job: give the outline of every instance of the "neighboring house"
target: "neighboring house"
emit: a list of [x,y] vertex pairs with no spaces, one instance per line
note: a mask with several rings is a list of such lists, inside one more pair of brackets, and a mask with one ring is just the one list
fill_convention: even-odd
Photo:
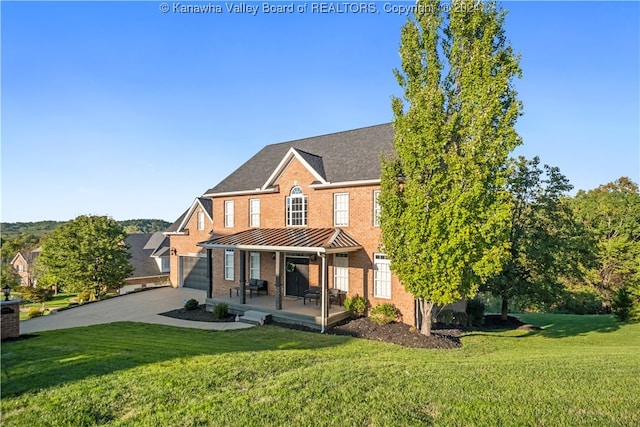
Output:
[[132,254],[130,262],[134,269],[130,277],[125,280],[125,286],[121,289],[121,293],[125,293],[134,289],[142,287],[159,286],[164,286],[169,284],[169,240],[161,231],[156,233],[138,234],[129,234],[125,239],[125,243],[129,245],[129,252]]
[[39,247],[30,251],[21,251],[17,253],[11,261],[11,265],[17,272],[21,280],[21,286],[28,286],[30,287],[35,286],[36,282],[34,275],[35,262],[41,251],[41,247]]
[[[329,288],[337,288],[350,296],[365,296],[371,308],[382,303],[391,303],[401,311],[403,323],[417,325],[415,301],[391,272],[388,260],[381,246],[381,233],[378,220],[380,209],[377,199],[380,191],[381,156],[393,152],[393,129],[391,123],[266,146],[218,184],[196,199],[188,210],[164,233],[170,237],[171,269],[171,285],[206,289],[208,302],[218,297],[229,296],[241,283],[257,277],[268,281],[268,295],[276,295],[276,310],[283,297],[302,297],[310,285],[324,288],[323,299]],[[206,274],[210,265],[212,275]]]

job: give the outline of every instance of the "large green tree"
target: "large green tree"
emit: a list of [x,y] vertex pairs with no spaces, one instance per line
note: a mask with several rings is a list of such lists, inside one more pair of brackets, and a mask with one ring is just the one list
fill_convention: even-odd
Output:
[[538,156],[529,161],[522,156],[511,162],[507,179],[507,189],[510,195],[511,213],[509,228],[510,249],[501,272],[486,282],[481,288],[502,300],[501,314],[504,321],[507,317],[509,300],[515,297],[532,302],[549,304],[560,295],[563,289],[561,278],[568,277],[579,277],[582,265],[588,265],[590,259],[589,240],[573,217],[572,212],[567,202],[567,194],[573,188],[567,178],[556,168],[545,165],[541,168]]
[[446,304],[473,295],[481,283],[499,272],[508,253],[507,227],[511,209],[505,189],[505,165],[509,154],[521,141],[513,127],[522,110],[511,81],[520,75],[519,60],[506,40],[503,25],[506,12],[496,5],[463,0],[452,2],[451,7],[443,8],[438,1],[418,1],[415,13],[402,28],[400,52],[402,69],[394,72],[404,92],[404,99],[393,98],[395,156],[383,160],[380,203],[383,247],[391,261],[391,267],[404,286],[418,301],[422,318],[421,333],[431,334],[431,318],[434,305]]
[[10,263],[1,263],[0,278],[1,287],[8,285],[13,289],[21,285],[21,279],[17,272]]
[[125,278],[129,276],[133,269],[128,260],[131,256],[124,242],[126,235],[122,226],[112,219],[105,216],[80,216],[75,219],[56,229],[43,244],[42,251],[39,257],[39,264],[44,269],[43,281],[62,282],[67,291],[75,292],[88,291],[92,292],[95,297],[100,297],[109,289],[117,289],[123,286]]
[[596,240],[595,252],[597,257],[597,267],[588,271],[587,279],[589,284],[595,288],[605,300],[607,304],[610,304],[614,294],[622,288],[628,288],[631,294],[640,296],[640,194],[638,185],[627,177],[622,177],[612,182],[588,191],[579,191],[574,198],[572,203],[575,214],[582,222],[587,230],[592,233]]

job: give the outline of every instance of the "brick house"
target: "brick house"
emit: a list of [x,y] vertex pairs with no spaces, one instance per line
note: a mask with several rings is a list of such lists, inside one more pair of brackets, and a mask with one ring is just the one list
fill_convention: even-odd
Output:
[[282,299],[301,297],[310,286],[320,287],[323,310],[322,326],[327,325],[326,306],[328,289],[336,288],[350,296],[359,295],[367,298],[370,308],[382,303],[391,303],[399,309],[403,323],[417,325],[415,300],[389,270],[389,263],[381,247],[381,233],[377,218],[379,210],[377,199],[380,190],[381,156],[393,152],[393,129],[391,123],[266,146],[218,184],[196,199],[191,206],[166,232],[170,239],[170,276],[172,285],[199,288],[207,291],[207,302],[234,297],[250,278],[267,280],[267,294],[274,297],[274,309],[282,309]]
[[20,285],[23,286],[31,287],[35,286],[36,282],[33,272],[36,260],[41,251],[40,247],[33,250],[21,251],[16,254],[10,263],[17,272],[21,281]]

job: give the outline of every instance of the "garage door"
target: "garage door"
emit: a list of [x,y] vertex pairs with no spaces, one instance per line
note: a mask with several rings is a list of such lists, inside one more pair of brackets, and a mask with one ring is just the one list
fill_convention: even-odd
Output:
[[207,274],[207,258],[198,257],[182,256],[181,258],[181,266],[182,278],[181,282],[183,287],[198,289],[203,290],[207,290],[209,285]]

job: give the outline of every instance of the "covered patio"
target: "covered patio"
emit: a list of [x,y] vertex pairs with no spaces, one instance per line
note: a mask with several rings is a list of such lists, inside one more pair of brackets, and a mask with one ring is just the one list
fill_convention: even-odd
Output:
[[[304,305],[302,297],[285,297],[282,302],[282,309],[275,309],[275,295],[262,295],[258,296],[254,295],[253,298],[246,297],[246,303],[242,303],[242,298],[234,292],[231,297],[223,296],[207,299],[207,305],[214,305],[220,303],[228,304],[229,312],[235,314],[241,314],[249,310],[254,310],[270,314],[275,322],[304,326],[313,329],[321,329],[322,323],[322,315],[320,301],[317,305],[314,301],[307,301]],[[326,317],[326,327],[330,327],[333,325],[350,316],[350,314],[344,307],[337,304],[332,304]]]
[[[326,327],[336,323],[349,315],[343,307],[335,303],[329,308],[328,265],[327,255],[353,252],[363,249],[359,243],[340,228],[278,228],[276,229],[252,229],[229,235],[214,238],[197,244],[207,250],[209,287],[206,300],[208,307],[220,302],[228,304],[230,311],[236,313],[251,310],[257,310],[271,314],[274,319],[286,323],[293,323],[320,329],[323,333]],[[272,253],[274,285],[270,294],[258,296],[256,292],[250,299],[247,272],[247,257],[250,252]],[[214,293],[215,285],[213,277],[213,250],[239,250],[239,283],[230,289],[228,285],[217,285],[224,288],[224,293],[219,289]],[[308,275],[309,259],[319,260],[319,278],[315,279]],[[298,276],[294,288],[291,274],[298,268],[302,270],[307,265],[307,277],[302,276],[303,283],[297,284]],[[311,285],[319,288],[318,298],[310,301],[304,298],[304,293]],[[285,259],[290,260],[284,264]]]

